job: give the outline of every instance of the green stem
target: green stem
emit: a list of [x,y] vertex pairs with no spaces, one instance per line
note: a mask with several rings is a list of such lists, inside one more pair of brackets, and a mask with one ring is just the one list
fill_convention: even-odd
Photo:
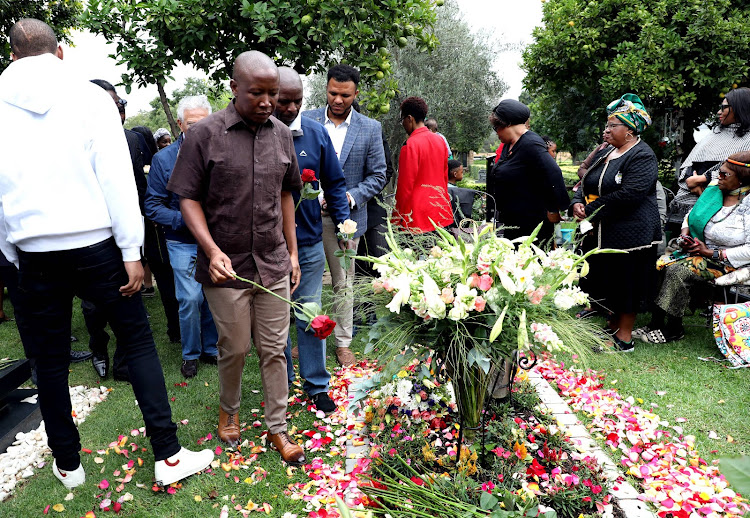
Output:
[[251,280],[242,277],[236,274],[231,274],[235,279],[252,285],[277,298],[285,302],[295,309],[295,312],[299,311],[309,318],[310,320],[314,319],[317,315],[312,314],[305,310],[302,306],[297,303],[283,297],[261,285]]

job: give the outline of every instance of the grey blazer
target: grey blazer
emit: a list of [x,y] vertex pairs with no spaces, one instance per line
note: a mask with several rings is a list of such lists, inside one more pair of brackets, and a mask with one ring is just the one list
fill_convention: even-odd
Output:
[[[367,202],[384,189],[386,182],[386,164],[382,138],[381,124],[377,121],[369,118],[353,110],[350,127],[348,128],[339,159],[346,180],[347,192],[354,198],[355,206],[350,212],[350,218],[357,223],[357,231],[354,237],[360,237],[367,229]],[[324,125],[326,107],[313,110],[304,111],[302,115],[312,119]]]

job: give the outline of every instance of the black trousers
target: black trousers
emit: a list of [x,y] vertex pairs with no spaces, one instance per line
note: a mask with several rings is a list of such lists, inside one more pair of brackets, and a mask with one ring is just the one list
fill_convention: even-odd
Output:
[[140,294],[125,298],[118,290],[128,281],[120,250],[112,238],[80,249],[49,252],[19,252],[19,282],[17,296],[17,324],[28,357],[36,361],[38,376],[39,401],[48,436],[48,443],[60,469],[73,470],[79,465],[80,438],[71,414],[72,408],[68,388],[72,302],[74,296],[90,301],[103,311],[128,359],[128,373],[146,425],[156,460],[163,460],[177,453],[180,448],[176,435],[176,426],[172,421],[163,374]]

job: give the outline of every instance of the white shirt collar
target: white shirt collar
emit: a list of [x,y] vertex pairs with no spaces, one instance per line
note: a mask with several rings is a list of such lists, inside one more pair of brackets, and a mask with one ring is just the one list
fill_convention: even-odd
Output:
[[[351,108],[349,112],[349,114],[346,119],[342,124],[343,125],[349,126],[351,123],[352,115],[355,109]],[[326,107],[324,111],[325,120],[324,121],[324,125],[329,123],[335,125],[332,120],[328,117],[328,110],[329,108],[327,104]]]
[[288,127],[292,133],[293,137],[302,136],[304,135],[301,124],[302,113],[300,111],[297,117]]

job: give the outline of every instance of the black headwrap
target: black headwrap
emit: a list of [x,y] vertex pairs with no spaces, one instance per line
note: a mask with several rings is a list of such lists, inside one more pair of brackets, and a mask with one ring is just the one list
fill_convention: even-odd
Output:
[[501,122],[510,126],[519,124],[523,124],[530,118],[530,110],[526,105],[518,101],[510,99],[502,100],[494,109],[493,112],[496,118]]

